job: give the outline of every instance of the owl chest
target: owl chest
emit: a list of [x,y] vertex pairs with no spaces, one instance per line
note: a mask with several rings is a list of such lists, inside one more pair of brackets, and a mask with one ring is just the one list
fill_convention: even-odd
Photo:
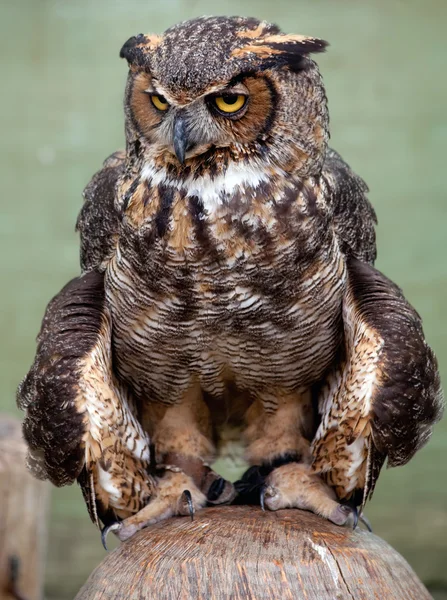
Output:
[[181,255],[162,245],[147,253],[141,252],[141,244],[123,245],[109,265],[106,274],[106,293],[113,320],[113,342],[118,372],[139,395],[163,402],[173,402],[190,383],[192,378],[198,378],[203,389],[214,395],[222,395],[230,379],[239,389],[279,386],[291,389],[314,382],[327,368],[335,355],[340,339],[341,304],[345,282],[345,262],[333,239],[327,247],[302,261],[296,255],[296,247],[284,248],[281,256],[261,254],[254,256],[241,251],[238,256],[209,251],[188,256]]

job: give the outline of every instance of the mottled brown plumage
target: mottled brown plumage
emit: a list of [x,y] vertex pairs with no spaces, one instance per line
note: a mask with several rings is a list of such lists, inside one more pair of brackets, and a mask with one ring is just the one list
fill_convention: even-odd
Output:
[[[335,151],[328,149],[328,117],[324,87],[317,66],[308,54],[325,50],[325,41],[281,33],[276,26],[249,18],[200,18],[174,27],[161,36],[135,36],[120,51],[130,66],[125,98],[127,152],[113,154],[88,185],[77,226],[80,232],[82,276],[69,283],[47,308],[34,365],[19,389],[19,404],[27,410],[24,429],[30,449],[30,464],[35,474],[60,485],[79,480],[92,518],[113,526],[122,540],[149,523],[211,503],[258,501],[260,493],[267,508],[306,508],[342,525],[352,510],[338,501],[362,505],[371,494],[385,459],[391,465],[404,464],[428,438],[443,408],[435,357],[425,342],[419,317],[399,289],[375,269],[375,214],[366,197],[367,188]],[[251,467],[235,486],[219,477],[211,467],[231,427]]]

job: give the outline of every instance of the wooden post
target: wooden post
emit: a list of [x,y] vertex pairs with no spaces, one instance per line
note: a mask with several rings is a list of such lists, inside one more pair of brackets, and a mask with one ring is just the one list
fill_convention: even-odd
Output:
[[46,539],[46,520],[49,492],[47,484],[34,479],[27,470],[25,464],[26,446],[21,434],[20,422],[10,417],[0,416],[0,600],[22,599],[27,600],[40,600],[43,595],[43,578],[44,554]]
[[158,524],[142,531],[110,553],[95,570],[78,594],[75,600],[116,600],[120,599],[159,600],[179,599],[184,600],[373,600],[430,600],[431,596],[404,559],[379,537],[362,530],[353,531],[333,525],[312,514],[296,510],[263,513],[258,507],[213,507],[198,512],[194,521],[179,517]]

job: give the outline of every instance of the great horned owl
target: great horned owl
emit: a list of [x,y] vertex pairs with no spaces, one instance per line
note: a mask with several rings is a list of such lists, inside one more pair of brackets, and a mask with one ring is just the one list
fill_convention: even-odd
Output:
[[[425,342],[420,319],[399,288],[373,267],[375,256],[375,213],[366,197],[367,187],[334,150],[328,148],[328,115],[325,91],[316,63],[308,55],[325,50],[324,40],[282,33],[277,26],[249,18],[199,18],[172,27],[161,36],[140,34],[130,39],[120,51],[130,66],[125,95],[126,151],[110,156],[88,186],[77,225],[81,238],[81,275],[68,283],[49,304],[39,333],[36,360],[18,391],[19,405],[27,411],[24,426],[32,472],[59,485],[79,481],[92,519],[125,540],[142,526],[207,505],[255,499],[271,511],[290,506],[310,510],[340,525],[371,495],[385,459],[392,466],[405,464],[426,441],[443,408],[435,356]],[[211,469],[227,427],[235,429],[250,468],[235,486]]]

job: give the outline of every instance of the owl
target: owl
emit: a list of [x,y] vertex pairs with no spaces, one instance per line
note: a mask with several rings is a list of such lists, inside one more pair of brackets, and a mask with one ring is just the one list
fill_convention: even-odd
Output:
[[[277,26],[253,18],[203,17],[175,25],[162,35],[137,35],[126,42],[120,54],[130,65],[124,101],[126,150],[110,156],[86,188],[77,226],[81,240],[81,274],[66,285],[50,302],[42,322],[35,361],[18,390],[18,403],[26,412],[24,427],[32,473],[59,486],[79,482],[92,520],[102,526],[103,541],[110,530],[124,541],[141,528],[172,516],[192,514],[208,504],[254,502],[271,511],[290,507],[309,510],[339,525],[355,522],[372,492],[385,460],[389,466],[404,465],[428,439],[443,407],[436,358],[424,339],[420,318],[395,284],[374,268],[376,215],[367,198],[367,186],[329,145],[328,112],[324,85],[312,54],[324,51],[327,42],[309,36],[283,34]],[[213,469],[213,462],[227,451],[228,440],[243,451],[248,470],[236,484],[226,480]]]

